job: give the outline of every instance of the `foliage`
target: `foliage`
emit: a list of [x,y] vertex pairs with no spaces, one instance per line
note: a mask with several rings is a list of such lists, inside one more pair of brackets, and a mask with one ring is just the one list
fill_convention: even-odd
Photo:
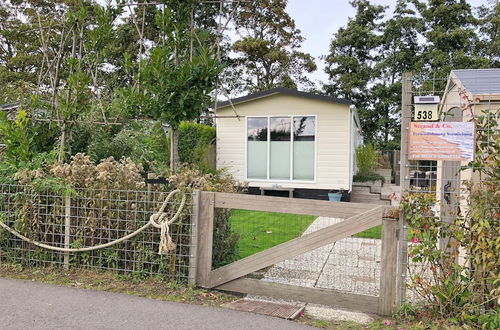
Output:
[[479,8],[476,15],[470,4],[461,0],[435,0],[429,1],[407,0],[398,0],[391,16],[386,12],[386,8],[378,6],[367,0],[355,0],[350,2],[356,11],[355,15],[333,35],[329,53],[324,58],[326,64],[325,71],[330,79],[323,85],[323,91],[329,95],[351,99],[358,110],[365,140],[387,150],[399,148],[400,124],[401,74],[406,71],[417,73],[422,76],[436,76],[435,81],[422,83],[421,89],[428,93],[433,93],[444,89],[445,78],[452,69],[495,67],[499,66],[498,47],[498,13],[500,6],[497,2],[491,1],[490,5]]
[[[426,68],[430,72],[439,76],[443,77],[447,75],[451,69],[456,68],[462,69],[467,68],[489,67],[489,61],[478,54],[479,38],[476,30],[479,23],[477,19],[473,14],[471,5],[465,1],[459,0],[450,1],[448,0],[433,0],[427,2],[419,1],[415,1],[418,12],[422,16],[422,20],[425,24],[424,35],[426,39],[426,44],[422,54],[425,60]],[[439,85],[437,88],[444,87]]]
[[70,163],[65,163],[55,162],[34,170],[26,169],[21,170],[17,173],[15,178],[22,184],[35,184],[45,180],[58,179],[62,182],[74,188],[101,189],[115,189],[124,190],[128,189],[132,190],[144,188],[145,184],[141,175],[142,171],[142,167],[134,163],[129,159],[124,158],[118,161],[111,157],[103,160],[97,165],[91,161],[89,156],[80,153],[73,156]]
[[371,79],[373,75],[374,51],[380,43],[380,37],[376,33],[381,27],[379,20],[383,18],[384,10],[384,6],[373,5],[367,0],[355,0],[350,3],[355,8],[356,13],[355,17],[349,19],[346,27],[341,27],[335,34],[330,46],[330,53],[325,57],[326,65],[325,71],[329,77],[329,83],[324,86],[324,90],[331,95],[351,99],[359,110],[362,119],[364,119],[363,112],[367,107],[368,83]]
[[0,133],[3,139],[3,143],[5,144],[5,160],[12,165],[18,166],[20,162],[26,162],[30,160],[32,154],[31,147],[32,137],[28,129],[29,123],[29,119],[26,111],[20,110],[16,115],[15,119],[11,121],[6,112],[0,112]]
[[500,2],[494,0],[490,0],[487,6],[483,6],[479,8],[479,13],[481,36],[481,44],[480,48],[483,48],[484,56],[489,59],[492,67],[500,67]]
[[95,163],[104,158],[112,157],[119,159],[126,157],[131,159],[136,163],[140,163],[146,172],[155,172],[159,173],[163,171],[167,168],[169,159],[169,145],[160,122],[145,121],[141,123],[130,123],[119,128],[115,127],[103,127],[98,129],[88,126],[81,132],[82,134],[73,142],[80,143],[86,136],[90,135],[86,141],[90,143],[76,152],[87,152]]
[[[499,160],[500,146],[498,128],[498,112],[487,111],[476,119],[476,151],[475,160],[465,169],[473,173],[473,179],[464,185],[467,198],[467,205],[463,210],[463,217],[456,216],[452,223],[442,221],[436,214],[437,201],[434,194],[414,193],[405,195],[399,206],[410,226],[413,244],[408,255],[414,263],[421,264],[420,268],[411,273],[412,287],[425,299],[427,312],[434,317],[447,318],[459,324],[464,323],[477,327],[494,328],[498,321],[498,300],[500,296],[500,261],[498,257],[500,250],[500,231],[498,205],[500,205],[500,181]],[[439,242],[444,240],[446,249],[440,251]]]
[[[174,185],[182,189],[188,187],[205,191],[211,191],[235,193],[241,192],[245,187],[239,185],[232,176],[222,173],[203,173],[193,166],[183,165],[169,178]],[[238,234],[232,230],[232,225],[230,220],[231,214],[231,210],[227,209],[216,209],[214,217],[213,250],[212,262],[215,268],[229,263],[238,259],[238,253],[237,246],[239,238]]]
[[380,181],[383,183],[385,183],[385,178],[381,175],[377,173],[373,172],[370,173],[364,174],[362,174],[358,173],[353,176],[353,181],[356,182],[365,182],[376,181]]
[[279,87],[296,88],[301,85],[307,87],[312,85],[305,74],[316,70],[316,65],[313,58],[310,54],[300,51],[300,46],[304,39],[295,25],[294,20],[285,12],[287,0],[262,0],[241,3],[237,3],[236,14],[234,20],[235,29],[239,39],[234,42],[231,49],[239,55],[233,59],[234,64],[227,73],[230,77],[234,75],[234,80],[230,90],[252,92]]
[[196,164],[202,169],[209,169],[209,165],[206,160],[207,154],[210,150],[211,144],[214,141],[216,132],[215,128],[201,124],[186,122],[182,122],[179,128],[179,158],[182,163]]
[[370,175],[371,176],[375,175],[373,172],[377,165],[379,156],[377,152],[371,144],[365,144],[367,145],[357,146],[355,153],[356,161],[356,165],[358,169],[357,173],[361,176],[366,176]]
[[170,124],[173,128],[177,129],[181,122],[196,119],[209,106],[211,99],[209,95],[215,87],[215,79],[222,68],[207,49],[200,49],[200,53],[193,57],[191,61],[177,64],[170,59],[170,55],[175,51],[176,43],[159,46],[151,51],[150,61],[144,67],[142,72],[144,92],[148,95],[145,106],[147,111],[153,118]]

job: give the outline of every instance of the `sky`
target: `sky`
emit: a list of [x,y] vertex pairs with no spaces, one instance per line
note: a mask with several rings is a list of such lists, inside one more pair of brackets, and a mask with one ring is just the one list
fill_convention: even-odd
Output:
[[[320,57],[328,53],[329,47],[333,34],[341,27],[346,25],[349,17],[353,17],[355,13],[354,9],[349,5],[349,0],[288,0],[287,11],[294,20],[297,26],[302,32],[302,36],[306,38],[301,50],[308,53],[315,58],[318,68],[314,73],[310,74],[310,79],[316,83],[319,81],[327,82],[327,75],[323,72],[324,64]],[[371,4],[390,6],[393,10],[396,0],[371,0]],[[487,4],[487,0],[467,0],[474,7]]]

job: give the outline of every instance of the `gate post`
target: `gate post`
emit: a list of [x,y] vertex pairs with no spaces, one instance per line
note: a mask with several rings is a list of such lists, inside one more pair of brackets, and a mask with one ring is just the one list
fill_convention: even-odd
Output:
[[203,287],[209,287],[210,283],[210,273],[212,269],[212,259],[213,237],[214,214],[215,208],[215,193],[203,191],[200,194],[200,204],[198,218],[198,236],[197,261],[196,284]]
[[[400,160],[400,188],[401,198],[410,189],[410,170],[408,156],[408,131],[411,120],[412,112],[412,100],[413,76],[411,72],[404,72],[402,75],[402,88],[401,111],[401,137]],[[401,234],[399,238],[398,269],[398,275],[396,280],[397,284],[397,297],[396,306],[399,308],[406,298],[406,287],[407,253],[407,238],[406,231],[407,229],[405,217],[401,211],[399,218],[399,231]]]
[[189,264],[189,271],[188,284],[192,285],[196,284],[197,273],[198,255],[199,236],[198,234],[200,211],[200,190],[194,190],[192,196],[192,202],[191,225],[191,236]]
[[379,313],[383,315],[392,315],[396,306],[397,287],[398,283],[397,278],[398,244],[398,223],[397,219],[389,218],[383,218],[382,225],[382,242],[381,261],[380,290]]

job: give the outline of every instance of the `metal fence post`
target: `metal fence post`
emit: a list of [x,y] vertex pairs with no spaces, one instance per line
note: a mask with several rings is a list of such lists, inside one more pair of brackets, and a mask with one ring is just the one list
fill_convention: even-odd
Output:
[[[71,215],[71,198],[69,194],[64,195],[65,218],[65,226],[64,243],[64,247],[69,249],[70,245],[70,237]],[[64,262],[63,260],[64,269],[69,269],[69,252],[64,252]]]
[[382,227],[382,240],[381,263],[380,290],[379,313],[383,315],[391,315],[395,311],[396,303],[398,281],[397,280],[398,274],[397,270],[398,250],[398,223],[397,219],[391,218],[383,218]]

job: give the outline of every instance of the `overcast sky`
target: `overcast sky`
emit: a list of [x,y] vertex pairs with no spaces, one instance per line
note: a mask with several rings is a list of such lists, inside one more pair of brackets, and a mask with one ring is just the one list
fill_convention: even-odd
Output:
[[[296,25],[301,31],[306,40],[303,44],[302,50],[311,54],[315,59],[319,69],[309,77],[315,82],[320,81],[327,82],[327,75],[323,72],[324,64],[319,57],[328,53],[329,45],[331,41],[333,33],[337,31],[340,27],[346,25],[349,17],[353,17],[355,13],[354,9],[349,5],[349,0],[288,0],[287,11],[291,17],[295,20]],[[371,0],[371,4],[377,4],[391,6],[392,10],[397,0]],[[487,4],[487,0],[467,0],[474,7]]]

